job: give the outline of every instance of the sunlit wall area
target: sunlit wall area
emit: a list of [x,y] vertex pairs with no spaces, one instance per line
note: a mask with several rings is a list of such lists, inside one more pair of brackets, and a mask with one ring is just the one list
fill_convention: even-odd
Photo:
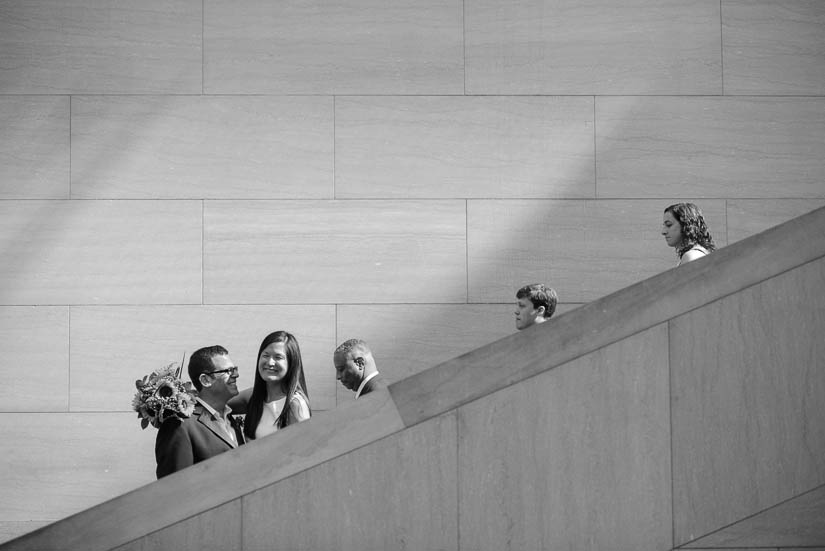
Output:
[[0,3],[0,340],[6,359],[0,367],[0,432],[13,451],[0,460],[0,541],[154,480],[153,429],[142,430],[130,409],[134,380],[207,344],[224,344],[241,370],[241,385],[251,385],[258,343],[271,330],[288,329],[301,343],[312,407],[321,412],[353,398],[335,382],[331,351],[344,339],[361,336],[371,344],[381,370],[392,382],[514,332],[514,291],[524,283],[545,282],[558,290],[562,313],[674,266],[677,258],[659,234],[663,207],[686,199],[701,205],[718,246],[727,245],[825,204],[825,4],[816,0],[601,0],[584,4],[570,0],[526,0],[514,4],[483,0],[339,0],[326,3],[204,0],[7,0]]

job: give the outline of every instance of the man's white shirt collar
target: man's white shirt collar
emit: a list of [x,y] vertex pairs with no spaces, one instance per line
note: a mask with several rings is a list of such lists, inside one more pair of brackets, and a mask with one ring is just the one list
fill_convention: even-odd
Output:
[[232,427],[229,422],[229,415],[231,412],[231,408],[226,404],[223,417],[220,416],[216,410],[207,403],[198,397],[196,397],[196,401],[201,404],[224,429],[226,434],[231,440],[232,442],[237,444],[237,440],[234,429]]
[[224,420],[228,419],[228,415],[233,410],[227,405],[225,406],[224,415],[222,416],[212,407],[207,403],[200,398],[201,397],[196,397],[196,401],[202,405],[214,418]]
[[357,390],[355,399],[358,399],[363,389],[370,380],[380,374],[376,371],[371,374],[362,380],[361,384]]

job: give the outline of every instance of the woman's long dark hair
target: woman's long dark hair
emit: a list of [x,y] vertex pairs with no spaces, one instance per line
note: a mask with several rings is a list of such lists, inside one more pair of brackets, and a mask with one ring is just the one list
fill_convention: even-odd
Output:
[[667,207],[664,212],[670,212],[680,225],[682,234],[682,241],[676,248],[677,255],[680,258],[695,245],[699,245],[705,248],[709,253],[717,248],[716,247],[711,236],[699,207],[692,203],[677,203]]
[[302,393],[307,399],[308,407],[308,393],[304,375],[301,354],[298,342],[294,335],[285,331],[276,331],[266,336],[260,346],[255,365],[255,373],[253,389],[247,408],[246,417],[244,423],[244,433],[250,439],[254,439],[256,429],[262,415],[264,403],[267,397],[267,387],[258,370],[258,365],[262,352],[271,344],[277,342],[283,342],[285,346],[288,367],[286,376],[281,384],[286,396],[285,405],[277,420],[277,427],[282,428],[295,421],[290,412],[290,405],[296,393]]

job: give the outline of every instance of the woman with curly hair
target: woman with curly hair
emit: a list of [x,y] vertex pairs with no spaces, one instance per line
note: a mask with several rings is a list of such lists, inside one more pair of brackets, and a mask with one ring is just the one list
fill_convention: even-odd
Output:
[[228,403],[234,412],[245,412],[244,427],[244,434],[249,439],[261,438],[289,425],[303,421],[311,417],[307,388],[304,375],[301,354],[297,339],[286,331],[276,331],[266,336],[262,342],[259,349],[253,387],[243,391]]
[[675,249],[679,260],[678,265],[703,257],[716,249],[700,209],[694,203],[678,203],[668,206],[664,211],[662,233],[668,245]]

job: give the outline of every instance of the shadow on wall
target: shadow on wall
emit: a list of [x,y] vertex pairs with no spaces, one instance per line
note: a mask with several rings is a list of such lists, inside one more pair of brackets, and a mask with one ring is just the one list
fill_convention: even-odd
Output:
[[[170,159],[163,157],[178,149],[177,136],[168,132],[186,104],[208,105],[210,98],[161,96],[139,98],[72,96],[70,199],[27,203],[6,218],[4,257],[13,269],[3,278],[2,303],[18,305],[21,296],[26,304],[112,305],[211,306],[203,304],[203,203],[214,197],[179,172],[211,155],[218,164],[224,157],[196,139],[189,145],[197,154],[190,158]],[[454,304],[337,304],[336,343],[353,336],[367,339],[390,380],[397,380],[515,331],[512,313],[515,290],[527,283],[543,282],[557,289],[565,309],[587,302],[673,266],[674,260],[658,233],[663,207],[679,199],[599,199],[595,169],[596,120],[589,119],[590,135],[562,166],[549,166],[536,182],[500,183],[505,197],[509,186],[538,190],[533,198],[464,198],[466,281],[453,281],[447,295],[467,298]],[[152,172],[175,183],[183,193],[167,195],[162,186],[149,186],[153,193],[140,188],[141,178],[134,175],[155,156],[169,170]],[[162,203],[170,205],[166,217],[173,219],[190,202],[195,204],[179,225],[169,224],[154,234],[154,222],[127,212]],[[109,282],[122,277],[130,300],[97,294],[100,268],[111,269],[102,281]],[[127,412],[134,378],[145,373],[144,364],[135,362],[118,368],[131,374],[124,380],[123,413]],[[176,259],[174,245],[184,234],[189,241],[200,241],[196,258]],[[399,233],[397,245],[426,263],[427,244],[407,243]],[[179,293],[157,276],[176,269],[187,275]],[[48,273],[50,288],[39,294],[29,292],[31,280]],[[194,350],[194,343],[181,343],[167,361],[177,361],[181,350]],[[254,349],[240,353],[245,363],[253,363]],[[198,220],[193,237],[181,225]],[[141,286],[163,288],[160,293],[142,293]],[[266,195],[268,181],[251,185]],[[334,377],[330,348],[327,368],[330,380]],[[237,180],[227,184],[228,190],[245,188]],[[577,182],[592,182],[592,189],[579,189]],[[116,229],[122,241],[112,241],[110,232]],[[186,283],[194,283],[199,293],[191,294]],[[723,220],[724,204],[719,208],[715,220]],[[121,174],[130,183],[123,185],[114,180]],[[140,347],[153,345],[133,336]],[[283,237],[275,232],[269,236],[276,243]],[[49,492],[30,492],[48,500]],[[161,260],[151,258],[160,252],[167,255]],[[443,286],[443,281],[430,281],[428,285]],[[145,141],[161,136],[163,143]],[[108,223],[103,229],[96,224],[102,219]],[[294,199],[304,199],[296,187]],[[125,215],[132,226],[123,227]],[[106,142],[93,139],[105,135]],[[337,399],[343,399],[339,385]]]

